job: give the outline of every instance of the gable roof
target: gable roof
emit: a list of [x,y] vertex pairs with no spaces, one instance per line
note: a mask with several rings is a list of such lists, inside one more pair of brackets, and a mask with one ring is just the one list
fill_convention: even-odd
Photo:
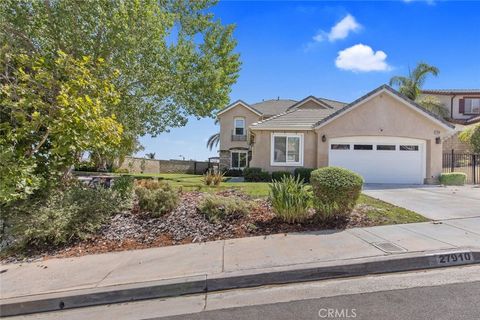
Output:
[[251,106],[262,113],[264,115],[276,115],[284,112],[297,102],[296,100],[286,99],[273,99],[271,100],[267,100],[253,104]]
[[480,89],[425,89],[427,90],[422,90],[421,93],[426,94],[435,94],[446,95],[465,94],[480,94]]
[[319,108],[317,109],[294,109],[255,123],[250,126],[250,129],[255,130],[312,130],[315,123],[336,111],[332,108]]
[[428,117],[433,121],[448,129],[453,129],[455,126],[448,122],[441,117],[429,111],[400,93],[387,85],[382,85],[349,104],[343,108],[318,121],[314,126],[314,128],[320,127],[332,121],[346,113],[352,110],[363,102],[383,92],[390,94],[391,96],[404,102],[406,105]]
[[325,102],[311,95],[309,96],[294,104],[290,106],[287,110],[287,111],[290,110],[297,108],[310,101],[313,101],[319,105],[325,108],[334,108]]
[[329,105],[334,108],[337,109],[343,108],[345,106],[349,104],[347,103],[335,100],[319,97],[316,98],[318,99]]
[[229,105],[225,108],[219,112],[218,111],[217,116],[239,105],[241,105],[254,113],[260,116],[262,115],[262,113],[245,102],[241,100],[237,100]]

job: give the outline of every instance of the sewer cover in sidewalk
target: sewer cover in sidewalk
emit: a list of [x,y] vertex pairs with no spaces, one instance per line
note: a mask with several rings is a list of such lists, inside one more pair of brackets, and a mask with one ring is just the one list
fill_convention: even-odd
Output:
[[376,243],[372,243],[372,245],[373,245],[379,249],[387,253],[397,253],[406,252],[407,250],[393,243],[389,242],[378,242]]

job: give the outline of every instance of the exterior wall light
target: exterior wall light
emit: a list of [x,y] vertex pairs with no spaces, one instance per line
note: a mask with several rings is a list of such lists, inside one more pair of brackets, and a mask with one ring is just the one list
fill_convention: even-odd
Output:
[[321,138],[322,142],[326,142],[326,136],[324,135],[323,134]]
[[441,138],[440,137],[436,137],[435,140],[436,144],[441,144]]

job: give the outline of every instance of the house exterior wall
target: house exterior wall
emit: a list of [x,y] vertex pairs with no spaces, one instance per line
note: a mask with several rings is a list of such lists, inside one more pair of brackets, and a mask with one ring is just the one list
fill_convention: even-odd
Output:
[[313,130],[307,131],[281,131],[257,130],[254,133],[254,143],[252,147],[252,159],[250,162],[250,167],[259,167],[269,172],[278,171],[294,171],[294,169],[302,166],[271,166],[271,135],[274,133],[304,133],[304,151],[303,158],[304,156],[303,167],[312,168],[316,168],[316,158],[317,138],[315,133]]
[[443,127],[435,123],[420,113],[413,110],[388,94],[383,93],[364,102],[357,107],[331,122],[315,130],[318,137],[326,136],[326,142],[322,142],[320,137],[317,141],[317,167],[328,166],[328,151],[329,139],[340,137],[355,136],[390,136],[421,139],[426,141],[426,178],[436,178],[442,171],[442,144],[436,144],[435,137],[445,135],[447,130]]
[[453,149],[455,153],[468,153],[472,152],[470,146],[466,143],[461,141],[458,137],[460,133],[461,132],[458,132],[453,135],[445,139],[442,144],[443,148],[443,153],[448,153],[452,152]]
[[248,136],[246,141],[232,141],[232,135],[234,128],[234,119],[237,117],[241,117],[245,118],[245,128],[247,136],[248,134],[248,127],[252,124],[260,120],[261,117],[253,112],[242,106],[238,106],[229,110],[222,114],[218,117],[220,126],[220,150],[229,150],[233,148],[248,148]]
[[452,119],[459,120],[463,120],[471,118],[473,116],[470,114],[463,114],[459,112],[459,103],[460,99],[462,99],[472,97],[477,97],[480,95],[462,95],[464,94],[459,95],[437,94],[425,94],[422,96],[433,96],[437,98],[444,106],[448,111],[449,117],[451,113],[451,108],[452,98],[453,96],[453,115]]

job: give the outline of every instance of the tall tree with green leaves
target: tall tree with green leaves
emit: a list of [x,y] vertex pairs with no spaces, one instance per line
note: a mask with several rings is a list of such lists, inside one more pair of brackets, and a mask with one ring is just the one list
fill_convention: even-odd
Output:
[[429,75],[436,76],[438,75],[440,71],[437,67],[430,65],[426,63],[420,62],[413,70],[409,71],[408,76],[395,76],[390,79],[390,85],[398,87],[399,92],[406,96],[408,98],[418,103],[426,109],[433,113],[434,113],[443,117],[448,117],[448,111],[439,100],[431,96],[420,96],[422,88],[426,80]]
[[224,25],[208,11],[217,1],[205,0],[98,0],[94,1],[74,0],[5,0],[0,3],[0,28],[5,31],[0,34],[1,44],[9,43],[18,51],[43,54],[47,59],[55,57],[55,53],[60,50],[78,59],[88,55],[94,60],[102,58],[109,69],[120,71],[113,82],[120,95],[119,102],[114,109],[118,122],[122,124],[124,132],[121,143],[124,147],[124,153],[131,153],[135,147],[137,137],[144,135],[157,135],[173,127],[185,126],[189,116],[200,117],[209,117],[228,103],[231,87],[237,79],[240,66],[239,55],[234,52],[236,42],[233,38],[233,25]]
[[85,151],[98,150],[106,154],[119,147],[124,129],[111,111],[119,102],[119,95],[111,81],[117,74],[110,75],[102,70],[102,60],[94,61],[87,57],[76,59],[60,51],[52,62],[38,54],[12,54],[5,46],[0,51],[0,204],[24,198],[39,188],[45,188],[59,180],[69,171],[70,167],[79,161],[79,155]]

